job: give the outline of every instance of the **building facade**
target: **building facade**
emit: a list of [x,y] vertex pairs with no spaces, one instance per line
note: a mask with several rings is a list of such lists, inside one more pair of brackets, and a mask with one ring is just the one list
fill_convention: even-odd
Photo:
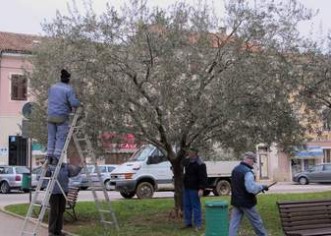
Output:
[[331,163],[331,136],[329,131],[323,131],[323,135],[317,137],[311,141],[306,143],[303,147],[291,154],[280,151],[276,144],[269,146],[262,144],[257,145],[257,150],[256,150],[258,158],[257,164],[258,168],[257,173],[257,177],[259,180],[276,181],[292,181],[292,177],[297,173],[308,169],[317,164],[324,163]]
[[31,51],[36,44],[38,44],[40,37],[32,35],[19,34],[4,32],[0,32],[0,164],[10,164],[9,155],[12,148],[9,143],[14,140],[16,136],[22,136],[22,130],[21,128],[23,119],[22,110],[23,106],[28,103],[33,99],[29,93],[29,82],[24,74],[24,70],[31,71],[32,67],[28,60],[31,55]]

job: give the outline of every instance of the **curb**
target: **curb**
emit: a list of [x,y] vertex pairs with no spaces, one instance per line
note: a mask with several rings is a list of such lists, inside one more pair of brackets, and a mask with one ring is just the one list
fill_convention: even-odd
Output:
[[[4,213],[20,219],[24,221],[25,219],[26,218],[22,216],[6,210],[5,207],[10,205],[3,205],[1,206],[0,207],[0,212],[3,212]],[[63,230],[61,231],[69,236],[79,236],[79,235],[68,232],[68,231]],[[40,224],[43,228],[48,229],[48,225],[44,223],[40,223]],[[12,205],[18,205],[16,204],[9,204]]]

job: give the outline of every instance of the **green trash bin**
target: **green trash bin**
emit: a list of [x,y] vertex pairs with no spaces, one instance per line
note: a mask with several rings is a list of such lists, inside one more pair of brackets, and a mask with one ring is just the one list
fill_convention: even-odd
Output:
[[206,211],[206,229],[205,236],[228,236],[228,203],[225,201],[209,201],[205,203]]
[[21,185],[21,189],[25,192],[31,191],[30,190],[31,174],[29,173],[23,173],[22,183]]

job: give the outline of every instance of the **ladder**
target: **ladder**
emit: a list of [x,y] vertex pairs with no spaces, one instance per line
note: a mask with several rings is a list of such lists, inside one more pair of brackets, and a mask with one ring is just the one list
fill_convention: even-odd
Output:
[[[56,184],[58,185],[67,200],[66,196],[57,178],[64,160],[67,155],[67,150],[72,138],[81,161],[84,165],[85,172],[91,187],[94,200],[96,204],[96,207],[100,217],[100,221],[106,231],[110,226],[114,226],[118,231],[119,229],[118,223],[114,212],[112,209],[110,200],[105,186],[102,180],[100,170],[97,164],[97,159],[90,140],[84,129],[85,128],[83,107],[79,107],[73,117],[71,123],[67,137],[59,160],[56,166],[52,166],[54,171],[51,177],[47,177],[46,174],[49,163],[45,161],[37,186],[30,204],[22,227],[21,236],[28,235],[37,235],[40,226],[44,218],[47,209],[50,196]],[[89,158],[95,167],[100,185],[97,187],[92,187],[92,181],[91,174],[86,166],[85,161]],[[33,217],[36,208],[40,209],[39,214],[37,218]],[[48,181],[46,189],[42,192],[43,182]],[[98,195],[98,191],[100,191],[100,187],[104,199]]]

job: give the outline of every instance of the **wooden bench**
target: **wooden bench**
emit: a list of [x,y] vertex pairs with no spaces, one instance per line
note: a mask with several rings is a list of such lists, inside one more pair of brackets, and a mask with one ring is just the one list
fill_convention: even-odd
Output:
[[69,187],[67,197],[66,206],[66,210],[65,212],[75,221],[77,221],[77,217],[76,215],[75,208],[78,196],[79,190],[81,190],[77,187]]
[[314,200],[310,201],[299,201],[277,202],[282,228],[285,234],[291,236],[310,236],[327,235],[331,235],[331,200]]
[[[78,194],[80,189],[77,187],[69,187],[67,196],[66,207],[65,213],[66,213],[71,217],[73,221],[77,221],[77,216],[75,211],[76,201],[77,203]],[[39,212],[40,214],[41,208],[41,207],[40,205]],[[36,216],[40,215],[35,213]],[[46,207],[49,208],[49,205]],[[40,201],[39,204],[41,205]]]

